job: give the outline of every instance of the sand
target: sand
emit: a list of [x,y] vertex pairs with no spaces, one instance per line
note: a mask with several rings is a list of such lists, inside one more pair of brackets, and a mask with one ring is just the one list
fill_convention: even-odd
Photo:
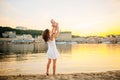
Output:
[[5,76],[1,75],[3,76],[0,75],[0,80],[120,80],[120,70],[115,70],[117,71],[113,71],[101,72],[87,73],[78,73],[64,74],[58,74],[54,76],[52,75],[47,76],[45,75],[37,75],[39,74],[35,75],[21,75],[23,74],[15,75],[3,75]]

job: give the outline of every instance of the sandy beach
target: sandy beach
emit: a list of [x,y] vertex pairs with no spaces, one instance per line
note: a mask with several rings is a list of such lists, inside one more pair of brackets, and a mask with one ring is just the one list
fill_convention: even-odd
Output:
[[39,75],[41,74],[31,75],[21,75],[23,74],[15,75],[8,75],[0,76],[0,80],[120,80],[120,70],[116,70],[118,71],[112,71],[100,72],[96,72],[92,73],[94,72],[90,73],[78,73],[64,74],[58,74],[54,76],[52,75],[47,76],[43,74]]

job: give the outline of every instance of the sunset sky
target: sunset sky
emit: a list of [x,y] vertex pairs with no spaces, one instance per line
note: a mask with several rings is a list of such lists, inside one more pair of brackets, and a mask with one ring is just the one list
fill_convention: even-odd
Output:
[[120,0],[0,0],[0,26],[10,26],[14,28],[17,26],[21,26],[26,27],[29,29],[36,29],[43,30],[47,28],[51,28],[50,19],[55,19],[59,24],[60,30],[63,31],[72,31],[72,34],[77,35],[84,36],[97,35],[104,36],[110,34],[120,34]]

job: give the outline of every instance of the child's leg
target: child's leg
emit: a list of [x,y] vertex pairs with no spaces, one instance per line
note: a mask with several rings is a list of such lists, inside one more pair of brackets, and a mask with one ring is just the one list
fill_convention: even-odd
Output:
[[53,75],[55,75],[56,69],[56,59],[53,59]]
[[52,27],[52,33],[55,33],[56,30],[55,27]]
[[47,71],[46,74],[49,75],[49,68],[51,63],[51,59],[48,59],[47,67]]

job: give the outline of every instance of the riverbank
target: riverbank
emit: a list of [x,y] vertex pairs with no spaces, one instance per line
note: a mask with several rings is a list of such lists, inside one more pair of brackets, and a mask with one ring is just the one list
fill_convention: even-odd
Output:
[[120,80],[120,70],[116,70],[118,71],[113,71],[101,72],[87,73],[80,73],[66,74],[58,74],[54,76],[51,75],[47,76],[43,74],[39,75],[41,74],[33,75],[20,75],[22,74],[16,75],[10,75],[0,76],[0,80]]

